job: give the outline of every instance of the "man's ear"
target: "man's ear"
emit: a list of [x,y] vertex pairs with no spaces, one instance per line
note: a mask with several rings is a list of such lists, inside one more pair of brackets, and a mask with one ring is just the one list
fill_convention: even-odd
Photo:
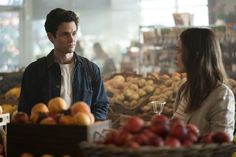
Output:
[[53,43],[54,39],[54,37],[52,33],[50,32],[48,32],[47,35],[48,39]]

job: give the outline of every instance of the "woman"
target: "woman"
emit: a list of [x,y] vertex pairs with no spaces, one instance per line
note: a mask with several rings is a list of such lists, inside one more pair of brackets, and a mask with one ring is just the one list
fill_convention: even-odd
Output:
[[177,53],[176,62],[179,72],[186,72],[187,76],[187,80],[180,88],[175,101],[175,111],[173,117],[181,119],[188,123],[193,123],[199,127],[201,134],[205,134],[211,131],[224,131],[230,135],[230,139],[233,139],[234,126],[235,120],[234,121],[235,111],[235,99],[233,93],[225,83],[227,78],[223,64],[220,47],[213,32],[209,29],[205,28],[191,28],[182,32],[176,44]]

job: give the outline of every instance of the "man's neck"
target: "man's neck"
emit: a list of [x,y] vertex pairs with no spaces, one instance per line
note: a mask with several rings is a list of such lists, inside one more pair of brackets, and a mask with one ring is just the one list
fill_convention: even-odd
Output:
[[59,53],[54,52],[55,58],[55,62],[56,62],[60,64],[69,64],[73,62],[74,60],[74,53],[69,53],[65,54]]

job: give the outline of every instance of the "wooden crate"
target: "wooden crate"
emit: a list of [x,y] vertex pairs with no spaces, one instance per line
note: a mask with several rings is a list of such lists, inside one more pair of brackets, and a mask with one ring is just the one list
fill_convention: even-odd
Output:
[[36,156],[40,156],[47,153],[54,155],[55,157],[59,157],[63,155],[69,155],[73,157],[77,157],[81,155],[78,148],[79,143],[83,141],[89,141],[93,142],[93,141],[97,140],[104,130],[110,129],[110,121],[109,120],[101,122],[98,122],[89,126],[76,126],[54,125],[48,125],[26,124],[7,124],[7,157],[17,157],[21,154],[25,152],[29,152]]

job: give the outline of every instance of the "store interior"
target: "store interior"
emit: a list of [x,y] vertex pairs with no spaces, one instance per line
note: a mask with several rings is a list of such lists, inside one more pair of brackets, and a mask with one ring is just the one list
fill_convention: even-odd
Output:
[[[53,49],[53,45],[49,41],[44,27],[45,19],[49,11],[55,8],[62,8],[73,11],[79,16],[79,25],[77,35],[78,39],[76,49],[76,53],[96,63],[102,72],[102,78],[109,102],[108,118],[112,123],[104,122],[92,124],[91,133],[84,128],[69,128],[62,126],[62,122],[55,122],[60,126],[48,134],[47,125],[43,133],[43,127],[36,129],[34,124],[39,123],[40,115],[34,120],[28,118],[30,125],[18,127],[10,124],[8,137],[9,147],[12,153],[21,153],[27,150],[32,153],[39,154],[51,152],[62,155],[68,152],[77,154],[78,141],[91,140],[92,132],[101,131],[101,127],[115,129],[120,128],[129,117],[138,116],[146,120],[157,113],[154,102],[164,102],[160,113],[170,118],[174,111],[174,103],[178,90],[186,80],[186,74],[176,72],[176,41],[182,31],[192,27],[206,27],[213,30],[220,44],[224,65],[228,76],[227,81],[229,87],[236,97],[236,0],[231,0],[0,0],[0,108],[4,114],[9,113],[11,118],[16,114],[20,96],[22,76],[26,67],[32,62],[46,55]],[[209,148],[216,150],[222,154],[236,151],[235,142],[233,147],[228,145],[205,148],[203,154],[199,153],[202,147],[195,147],[199,150],[181,149],[181,153],[187,152],[183,156],[193,155],[204,156],[210,151],[212,157],[218,154]],[[84,151],[88,151],[88,156],[92,157],[98,153],[104,148],[94,149],[96,153],[89,151],[97,147],[93,145],[82,145]],[[91,134],[82,140],[77,134],[82,129],[81,133]],[[4,139],[0,139],[0,157],[2,152],[1,147],[6,144]],[[115,150],[109,149],[104,156],[110,156]],[[122,149],[117,155],[126,156],[126,151]],[[109,64],[103,65],[104,56],[109,59]],[[26,129],[25,138],[18,138]],[[173,151],[172,156],[182,156]],[[129,156],[143,156],[144,154],[133,154]],[[163,150],[164,157],[170,151]],[[152,157],[157,154],[147,154],[147,157]],[[45,144],[45,139],[53,144]],[[43,143],[42,149],[36,149]],[[62,132],[64,136],[58,140]],[[16,142],[27,140],[20,144]],[[159,154],[155,150],[150,152]],[[7,123],[11,122],[8,116]],[[63,142],[68,142],[66,147]],[[74,134],[69,133],[73,130]],[[33,138],[29,137],[29,133]]]

